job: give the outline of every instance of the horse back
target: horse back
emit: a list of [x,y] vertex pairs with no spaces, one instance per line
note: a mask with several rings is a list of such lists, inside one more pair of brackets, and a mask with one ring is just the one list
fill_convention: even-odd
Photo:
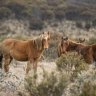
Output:
[[3,49],[9,51],[10,53],[11,49],[13,51],[19,52],[26,53],[26,50],[28,46],[28,41],[26,40],[27,41],[13,39],[5,39],[2,43]]
[[92,45],[92,48],[95,53],[96,51],[96,44]]
[[93,45],[92,45],[93,57],[96,62],[96,44],[95,44]]

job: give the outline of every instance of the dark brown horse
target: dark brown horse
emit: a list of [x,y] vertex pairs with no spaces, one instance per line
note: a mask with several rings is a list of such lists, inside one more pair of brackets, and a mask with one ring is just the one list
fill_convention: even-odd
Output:
[[2,49],[4,61],[4,68],[5,72],[8,72],[9,70],[9,65],[14,57],[15,60],[22,61],[28,61],[26,70],[26,74],[30,71],[31,67],[32,64],[35,71],[37,70],[37,63],[42,54],[44,50],[45,49],[49,47],[49,45],[48,41],[50,37],[49,31],[48,33],[46,32],[44,33],[37,38],[32,40],[25,40],[27,41],[12,39],[13,38],[6,39],[3,41],[1,45],[2,45],[1,49]]
[[[78,47],[79,52],[83,57],[86,62],[87,63],[91,64],[92,63],[95,61],[96,63],[96,44],[90,45],[86,45],[80,44]],[[80,48],[80,46],[81,46],[81,47]]]
[[80,43],[78,43],[69,39],[68,38],[67,36],[66,38],[62,38],[62,39],[58,47],[58,56],[60,56],[65,53],[65,54],[69,51],[76,51],[77,53],[82,55],[86,63],[90,64],[94,62],[95,60],[96,62],[96,44],[91,45],[87,45]]
[[[62,54],[66,54],[68,51],[80,51],[77,49],[78,45],[79,45],[85,41],[86,40],[81,40],[80,38],[79,42],[78,42],[71,40],[67,37],[62,37],[60,43],[59,42],[57,53],[58,51],[58,56],[59,58]],[[78,52],[78,53],[79,53],[80,52]]]

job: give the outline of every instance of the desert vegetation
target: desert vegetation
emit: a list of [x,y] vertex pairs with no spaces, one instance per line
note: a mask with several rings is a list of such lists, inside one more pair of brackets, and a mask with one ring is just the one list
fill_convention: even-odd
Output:
[[[42,0],[43,1],[37,0],[26,0],[28,1],[24,0],[19,0],[21,1],[15,0],[1,0],[0,3],[0,20],[5,19],[15,19],[13,18],[20,20],[28,20],[29,24],[29,28],[32,29],[36,30],[40,30],[44,28],[46,24],[45,23],[46,20],[49,24],[50,23],[55,21],[59,21],[59,22],[65,19],[74,21],[76,22],[83,21],[85,22],[85,26],[82,27],[86,29],[91,29],[89,28],[93,26],[92,25],[95,27],[96,26],[95,21],[96,21],[95,18],[96,14],[95,13],[95,5],[94,7],[86,1],[84,2],[85,1],[81,1],[85,3],[84,4],[80,3],[80,1],[79,3],[75,1],[75,3],[72,3],[71,0],[53,0],[55,1],[45,0],[46,1]],[[78,6],[75,5],[76,2]],[[83,6],[81,8],[80,4]]]
[[[55,70],[53,70],[49,73],[43,68],[45,67],[41,67],[42,73],[42,74],[40,77],[37,73],[37,78],[34,78],[34,75],[31,74],[33,74],[32,71],[30,76],[29,76],[25,79],[24,90],[18,92],[18,95],[21,96],[32,96],[30,95],[37,96],[63,96],[61,95],[70,96],[94,96],[96,95],[95,90],[96,85],[95,84],[95,80],[94,74],[95,76],[95,70],[93,65],[91,66],[87,65],[83,59],[80,58],[83,56],[78,56],[74,53],[68,53],[68,55],[63,55],[59,58],[56,61],[56,65],[57,65]],[[41,78],[39,77],[43,78],[39,81],[37,81]],[[94,77],[94,79],[92,78]]]
[[84,44],[89,44],[87,45],[95,44],[96,42],[96,36],[95,38],[96,32],[96,1],[94,0],[41,0],[0,0],[0,42],[1,42],[6,38],[12,38],[24,40],[33,39],[40,34],[45,31],[49,31],[51,35],[51,38],[49,42],[49,46],[48,50],[45,50],[43,54],[43,58],[40,59],[37,70],[36,77],[34,77],[33,71],[32,69],[30,73],[26,78],[25,76],[25,72],[26,64],[23,62],[13,61],[10,66],[10,71],[7,75],[3,73],[3,72],[0,68],[0,96],[96,96],[96,71],[95,64],[87,64],[84,60],[81,55],[79,55],[75,52],[69,52],[66,54],[64,54],[60,57],[57,56],[57,47],[60,41],[62,36],[67,36],[71,39],[76,41],[80,38],[85,38],[85,40]]

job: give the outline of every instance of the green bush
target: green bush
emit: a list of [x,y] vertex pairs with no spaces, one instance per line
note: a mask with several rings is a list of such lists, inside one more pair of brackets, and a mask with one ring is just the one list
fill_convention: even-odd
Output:
[[91,27],[91,26],[90,22],[86,22],[85,27],[85,28],[88,32],[89,30]]
[[[79,73],[81,70],[85,70],[87,65],[84,60],[83,60],[81,56],[80,56],[76,53],[75,52],[71,52],[71,53],[64,54],[59,58],[57,59],[56,63],[59,70],[63,70],[67,67],[70,68],[75,67],[75,71],[76,69]],[[69,69],[69,71],[70,71],[70,70]]]
[[76,27],[81,28],[83,28],[82,22],[78,21],[76,23]]
[[7,7],[11,10],[14,15],[15,13],[15,18],[20,19],[22,19],[23,13],[22,15],[23,10],[25,10],[26,9],[24,5],[22,4],[21,4],[14,2],[10,2],[12,3],[8,3]]
[[6,35],[2,36],[4,35],[0,36],[0,42],[4,40],[6,37]]
[[92,39],[91,37],[87,43],[90,44],[95,44],[96,42],[96,38],[93,37]]
[[0,19],[7,18],[8,18],[12,15],[12,11],[8,8],[4,7],[0,7]]
[[62,96],[63,92],[64,92],[64,88],[68,85],[68,77],[61,73],[57,76],[53,71],[51,74],[49,74],[44,70],[43,69],[44,74],[43,75],[43,81],[42,79],[41,83],[38,84],[36,81],[37,81],[37,78],[34,78],[34,76],[27,77],[25,81],[25,88],[30,95],[31,96]]
[[88,68],[88,64],[86,64],[84,60],[83,60],[81,56],[80,57],[77,53],[71,52],[73,53],[69,53],[61,55],[61,57],[57,59],[56,64],[57,64],[57,68],[58,70],[63,72],[64,71],[65,71],[72,75],[71,77],[74,79],[74,77],[77,77],[78,73],[80,73],[82,71],[87,69]]
[[54,15],[52,10],[45,9],[45,11],[43,8],[42,13],[42,20],[49,20],[55,17],[54,16]]
[[30,20],[30,24],[29,28],[35,30],[40,30],[44,27],[44,23],[41,19],[33,18]]
[[81,92],[80,96],[96,96],[96,84],[93,85],[92,82],[88,81],[83,84],[82,93]]
[[96,19],[92,21],[92,26],[95,27],[96,27]]
[[58,20],[63,20],[65,16],[65,12],[64,11],[66,10],[62,9],[64,10],[60,9],[56,8],[58,9],[55,9],[54,14],[55,14],[55,18]]

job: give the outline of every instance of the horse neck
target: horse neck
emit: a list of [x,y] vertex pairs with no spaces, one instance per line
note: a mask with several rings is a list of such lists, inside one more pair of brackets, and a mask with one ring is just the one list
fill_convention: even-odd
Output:
[[96,49],[96,44],[93,44],[89,46],[92,46],[93,49]]
[[70,41],[72,42],[69,42],[69,48],[72,49],[73,47],[74,51],[76,47],[77,49],[78,43],[74,42]]
[[85,51],[83,51],[87,49],[85,48],[90,48],[92,46],[83,44],[80,43],[77,48],[78,54],[79,52],[82,56]]
[[36,39],[40,41],[38,42],[39,44],[37,46],[37,51],[39,52],[43,52],[44,51],[44,47],[42,45],[42,38],[40,37]]
[[78,46],[78,47],[83,48],[89,47],[91,45],[87,45],[79,43]]

